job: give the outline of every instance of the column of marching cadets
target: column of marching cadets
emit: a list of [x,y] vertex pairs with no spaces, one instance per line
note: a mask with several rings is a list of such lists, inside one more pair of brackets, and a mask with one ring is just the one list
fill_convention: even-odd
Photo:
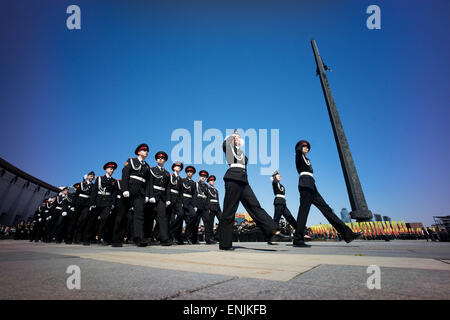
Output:
[[[58,196],[43,203],[36,212],[32,238],[36,241],[75,243],[89,245],[93,242],[120,247],[125,239],[129,239],[138,246],[146,246],[157,241],[162,245],[183,244],[185,238],[189,244],[199,244],[198,228],[201,218],[205,229],[205,240],[207,244],[215,244],[213,229],[214,217],[219,219],[218,233],[220,250],[235,250],[232,246],[236,210],[241,202],[269,245],[277,245],[276,241],[292,238],[281,232],[279,222],[282,215],[295,230],[292,237],[294,247],[311,247],[305,243],[309,238],[306,224],[311,205],[315,205],[347,244],[363,235],[362,231],[354,232],[337,217],[319,193],[315,183],[311,162],[307,157],[312,145],[306,140],[299,140],[295,146],[295,162],[299,178],[300,204],[296,221],[286,206],[284,186],[280,183],[281,175],[277,170],[272,176],[272,184],[274,195],[274,216],[273,220],[260,204],[250,185],[247,172],[248,158],[240,147],[244,144],[237,130],[225,138],[222,147],[229,167],[224,176],[225,188],[223,214],[220,208],[218,190],[214,188],[216,178],[205,170],[199,171],[199,181],[194,182],[192,178],[197,170],[192,166],[188,166],[184,169],[187,178],[181,178],[180,173],[183,169],[183,164],[175,161],[171,167],[172,175],[163,167],[169,158],[165,152],[160,151],[155,154],[156,166],[150,167],[146,161],[149,151],[148,144],[141,144],[134,150],[137,157],[129,158],[122,170],[122,180],[116,180],[112,176],[117,167],[116,162],[108,162],[104,165],[105,175],[95,178],[94,172],[88,173],[83,181],[74,185],[76,192],[70,195],[67,187],[63,188]],[[183,223],[186,225],[183,239],[182,231]]]
[[[221,213],[218,190],[214,186],[216,177],[203,170],[199,171],[199,182],[192,179],[197,170],[192,166],[184,167],[181,162],[173,162],[171,174],[163,167],[169,158],[165,152],[160,151],[155,154],[156,166],[150,167],[146,161],[149,151],[148,144],[140,144],[135,151],[136,157],[129,158],[122,170],[122,180],[117,180],[112,176],[117,168],[116,162],[107,162],[103,167],[105,174],[97,177],[93,171],[84,176],[83,181],[73,185],[75,192],[69,193],[69,187],[62,187],[58,196],[45,200],[35,212],[32,236],[32,240],[37,241],[88,245],[96,243],[121,247],[124,241],[132,242],[138,246],[145,246],[152,243],[168,246],[174,244],[199,244],[198,230],[201,218],[204,226],[206,244],[215,244],[213,228],[215,216],[219,221]],[[186,174],[185,179],[180,176],[183,168]],[[183,224],[185,224],[185,231],[183,235]]]

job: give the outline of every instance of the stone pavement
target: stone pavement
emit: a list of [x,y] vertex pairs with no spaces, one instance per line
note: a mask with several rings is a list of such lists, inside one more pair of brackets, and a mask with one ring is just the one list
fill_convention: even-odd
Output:
[[[144,248],[129,246],[118,248],[94,245],[88,246],[30,242],[22,240],[1,240],[0,245],[0,299],[158,299],[220,300],[329,299],[450,299],[450,243],[430,242],[418,240],[370,241],[357,240],[349,244],[334,241],[320,242],[309,242],[312,248],[295,248],[289,243],[280,243],[276,246],[270,246],[265,243],[235,243],[235,252],[222,251],[215,245],[151,246]],[[70,265],[79,266],[81,275],[81,290],[68,290],[66,283],[71,274],[65,272]],[[374,275],[367,270],[370,265],[378,266],[380,271],[380,289],[368,289],[368,278]]]

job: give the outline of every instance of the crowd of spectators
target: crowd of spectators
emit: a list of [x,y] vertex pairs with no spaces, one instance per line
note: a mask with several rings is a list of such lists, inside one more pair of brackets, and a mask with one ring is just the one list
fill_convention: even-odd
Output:
[[[413,240],[442,241],[450,241],[449,235],[445,228],[441,228],[437,230],[433,230],[432,228],[424,227],[421,232],[405,233],[396,235],[390,234],[365,234],[359,239],[364,240],[383,240],[387,241],[394,240]],[[267,241],[264,236],[260,228],[256,226],[255,221],[243,220],[239,223],[235,220],[233,231],[233,242],[262,242]],[[23,240],[30,239],[33,226],[31,219],[26,221],[22,220],[17,226],[12,226],[0,225],[0,239],[8,239]],[[315,233],[311,229],[307,229],[311,241],[324,241],[328,240],[341,241],[341,237],[334,229],[329,232]],[[280,229],[283,234],[292,236],[294,232],[294,228],[281,217],[280,224]],[[200,225],[198,231],[199,241],[205,241],[205,227]],[[215,240],[219,242],[218,233],[218,223],[216,223],[213,230]],[[290,241],[289,239],[284,241]]]

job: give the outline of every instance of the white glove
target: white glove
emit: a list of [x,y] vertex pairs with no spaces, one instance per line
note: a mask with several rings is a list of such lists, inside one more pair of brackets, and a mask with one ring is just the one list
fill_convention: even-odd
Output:
[[63,212],[62,215],[63,217],[67,216],[67,212]]
[[124,197],[127,198],[129,197],[129,191],[124,191],[123,194]]
[[197,208],[195,207],[194,206],[194,211],[197,212]]
[[145,197],[145,203],[149,202],[149,197]]
[[42,219],[43,218],[39,218],[38,221],[40,222]]
[[75,211],[75,208],[73,207],[70,208],[71,211]]
[[170,201],[166,201],[166,207],[170,205],[172,203]]
[[152,203],[156,203],[156,199],[153,197],[149,199],[149,202]]

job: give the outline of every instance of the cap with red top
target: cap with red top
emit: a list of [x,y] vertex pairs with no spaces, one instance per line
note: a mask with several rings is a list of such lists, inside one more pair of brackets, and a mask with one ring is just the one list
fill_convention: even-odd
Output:
[[155,160],[156,160],[161,157],[163,157],[166,162],[168,159],[168,155],[163,151],[158,151],[155,155]]
[[196,171],[195,167],[191,166],[187,166],[185,170],[186,173],[191,172],[194,174],[196,173]]
[[213,175],[212,175],[208,177],[207,182],[212,181],[210,180],[215,181],[216,181],[216,177]]
[[147,144],[143,143],[144,144],[140,144],[137,148],[136,147],[135,154],[138,155],[138,152],[142,150],[147,151],[149,151],[149,146]]
[[206,170],[202,170],[199,172],[199,176],[202,177],[206,177],[206,179],[209,175],[209,174]]
[[175,166],[179,166],[180,168],[180,172],[183,168],[183,163],[176,161],[178,162],[174,162],[171,168],[172,168],[173,171],[174,169]]
[[103,167],[104,171],[105,170],[108,168],[113,168],[114,171],[117,168],[117,164],[114,162],[107,162]]
[[297,143],[295,147],[296,150],[298,147],[303,148],[303,146],[307,146],[310,151],[311,149],[311,147],[309,142],[305,140],[301,140],[298,142]]

